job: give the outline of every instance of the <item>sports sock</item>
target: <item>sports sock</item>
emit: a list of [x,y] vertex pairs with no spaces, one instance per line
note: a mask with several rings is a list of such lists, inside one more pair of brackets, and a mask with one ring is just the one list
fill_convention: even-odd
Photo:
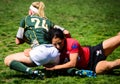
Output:
[[75,75],[75,72],[79,69],[73,68],[69,68],[71,69],[67,69],[67,73],[70,75]]
[[33,73],[32,69],[23,64],[23,63],[13,60],[10,64],[10,69],[16,70],[17,71],[29,74],[32,74]]

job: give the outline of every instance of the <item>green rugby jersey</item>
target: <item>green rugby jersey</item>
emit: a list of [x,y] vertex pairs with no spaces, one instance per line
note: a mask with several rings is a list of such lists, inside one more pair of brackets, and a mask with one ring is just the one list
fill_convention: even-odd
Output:
[[54,24],[49,20],[45,18],[42,18],[36,15],[29,15],[25,17],[25,18],[21,20],[20,25],[21,28],[24,28],[24,36],[27,40],[30,45],[31,43],[31,47],[34,47],[40,44],[46,44],[50,43],[48,39],[48,32],[50,28],[53,28]]

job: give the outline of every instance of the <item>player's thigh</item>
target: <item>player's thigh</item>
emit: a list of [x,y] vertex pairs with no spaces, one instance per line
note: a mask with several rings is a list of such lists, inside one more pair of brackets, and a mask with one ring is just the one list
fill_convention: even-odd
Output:
[[104,41],[103,42],[103,48],[105,56],[107,56],[113,52],[113,50],[117,48],[120,44],[120,35],[119,35],[112,37]]
[[5,64],[9,65],[11,61],[15,60],[26,64],[32,64],[32,60],[31,62],[30,57],[25,56],[24,53],[25,52],[20,52],[18,53],[12,54],[7,56],[4,61],[5,63]]

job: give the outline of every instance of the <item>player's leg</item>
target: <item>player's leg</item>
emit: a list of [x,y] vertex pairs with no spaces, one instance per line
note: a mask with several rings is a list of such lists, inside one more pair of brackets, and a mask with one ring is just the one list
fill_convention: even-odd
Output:
[[21,52],[17,53],[6,56],[4,61],[5,65],[9,66],[11,62],[11,61],[15,60],[25,64],[29,66],[34,66],[34,65],[31,60],[30,57],[25,56],[24,53],[25,52]]
[[[103,47],[104,55],[107,56],[113,52],[120,44],[120,36],[118,33],[118,35],[104,41],[103,42]],[[118,59],[114,61],[104,61],[106,60],[98,62],[96,66],[96,73],[103,73],[117,67],[120,67],[120,59]]]
[[118,35],[104,41],[103,42],[103,47],[104,55],[107,56],[113,52],[120,44],[120,34]]
[[[23,73],[25,73],[31,76],[34,76],[34,75],[35,74],[36,77],[37,76],[39,75],[38,71],[34,71],[30,68],[26,66],[27,65],[32,66],[36,66],[35,65],[31,60],[29,57],[25,56],[23,52],[18,53],[12,54],[6,57],[4,61],[5,63],[5,65],[9,66],[11,70],[12,69]],[[41,76],[41,75],[40,74],[40,76]],[[25,65],[25,64],[26,64],[26,65]],[[34,72],[35,72],[35,73],[34,73]]]
[[[32,62],[30,58],[24,55],[24,52],[21,52],[13,54],[7,56],[4,61],[5,65],[11,67],[9,68],[13,69],[17,71],[23,72],[27,73],[25,72],[32,73],[32,70],[26,66],[27,65],[31,66],[35,66],[33,62]],[[26,65],[24,65],[25,63]]]
[[120,66],[120,59],[117,59],[113,61],[104,61],[106,60],[98,62],[96,66],[96,69],[95,70],[97,74],[99,74],[107,72],[116,68],[119,68]]

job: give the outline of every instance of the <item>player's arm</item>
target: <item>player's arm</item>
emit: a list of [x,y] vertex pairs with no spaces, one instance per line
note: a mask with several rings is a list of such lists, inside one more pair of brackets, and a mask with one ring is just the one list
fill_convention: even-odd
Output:
[[29,53],[31,50],[31,48],[27,48],[29,49],[25,49],[24,52],[25,56],[29,57],[30,56]]
[[46,68],[46,70],[56,70],[63,69],[72,68],[76,66],[78,55],[78,53],[72,53],[74,54],[70,54],[69,59],[70,57],[70,61],[64,64],[58,65],[53,66],[55,67],[50,68]]
[[23,34],[24,36],[24,28],[20,27],[19,27],[16,37],[15,42],[16,44],[20,44],[24,43]]
[[54,28],[57,28],[63,31],[63,32],[66,37],[67,38],[71,38],[70,32],[64,28],[57,25],[54,25]]
[[24,18],[20,21],[20,25],[16,35],[15,43],[18,44],[20,44],[24,43],[24,35],[25,23],[25,18]]

